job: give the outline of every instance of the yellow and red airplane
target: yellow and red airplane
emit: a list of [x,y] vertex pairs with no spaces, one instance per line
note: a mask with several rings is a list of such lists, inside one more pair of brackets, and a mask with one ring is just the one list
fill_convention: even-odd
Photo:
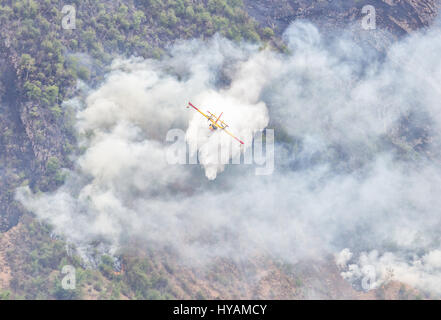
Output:
[[210,115],[209,116],[207,115],[196,107],[190,102],[189,103],[187,107],[188,108],[190,108],[190,106],[200,113],[211,122],[209,125],[209,129],[213,131],[217,130],[218,128],[222,130],[229,135],[235,139],[243,145],[245,143],[239,139],[230,132],[225,129],[229,127],[224,121],[220,120],[221,115],[222,117],[223,111],[218,118],[215,114],[213,114],[209,111],[206,112]]

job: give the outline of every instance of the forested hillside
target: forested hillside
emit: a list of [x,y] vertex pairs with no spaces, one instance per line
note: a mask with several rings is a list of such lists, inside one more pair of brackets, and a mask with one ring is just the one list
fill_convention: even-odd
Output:
[[[65,168],[72,169],[74,156],[84,151],[77,144],[75,125],[75,111],[63,103],[77,93],[79,83],[85,83],[92,88],[98,86],[104,78],[111,62],[116,56],[160,59],[167,54],[166,48],[176,41],[195,38],[208,39],[217,33],[236,42],[246,41],[281,51],[286,50],[280,37],[288,24],[297,19],[309,19],[322,24],[325,29],[343,18],[352,21],[360,17],[361,1],[336,8],[329,1],[201,0],[117,0],[113,1],[75,0],[61,2],[53,0],[4,0],[0,5],[0,299],[168,299],[245,298],[254,299],[271,298],[300,299],[315,297],[335,299],[346,298],[382,299],[387,298],[418,299],[426,296],[411,287],[394,282],[368,293],[358,292],[340,277],[337,268],[324,262],[311,269],[306,262],[295,265],[272,260],[259,255],[246,266],[220,259],[211,264],[202,276],[197,268],[180,266],[170,252],[157,253],[148,245],[135,244],[117,251],[114,256],[102,255],[98,242],[92,260],[97,264],[91,268],[81,260],[75,250],[59,235],[55,235],[51,226],[37,219],[14,199],[16,187],[29,186],[34,193],[54,191],[64,183],[66,178]],[[377,1],[382,12],[387,12],[388,16],[379,19],[397,38],[413,30],[428,26],[435,16],[437,6],[431,1]],[[78,287],[73,292],[61,288],[61,267],[67,264],[76,266]],[[62,29],[63,5],[73,5],[76,10],[76,29]],[[324,13],[327,20],[320,20]]]

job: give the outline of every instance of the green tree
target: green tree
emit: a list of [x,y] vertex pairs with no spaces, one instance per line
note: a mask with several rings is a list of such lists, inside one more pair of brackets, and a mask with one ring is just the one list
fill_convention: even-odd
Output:
[[35,59],[28,54],[22,54],[20,60],[19,67],[21,71],[25,73],[25,80],[28,80],[29,73],[31,73],[35,71],[36,70],[35,63]]

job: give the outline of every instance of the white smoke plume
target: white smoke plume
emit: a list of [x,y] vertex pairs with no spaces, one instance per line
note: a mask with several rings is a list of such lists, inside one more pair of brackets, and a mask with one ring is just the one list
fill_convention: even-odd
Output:
[[[437,158],[440,125],[439,110],[441,74],[441,32],[438,26],[400,41],[389,48],[385,55],[375,54],[343,36],[333,41],[323,38],[315,27],[308,23],[295,23],[284,33],[290,54],[281,54],[251,45],[237,45],[219,37],[206,42],[196,40],[179,43],[170,49],[169,56],[160,61],[136,59],[115,60],[112,71],[102,85],[88,94],[78,115],[78,131],[87,150],[77,160],[75,169],[64,186],[52,194],[33,194],[27,189],[18,189],[16,198],[39,217],[52,223],[58,231],[80,245],[101,237],[117,245],[134,236],[141,237],[148,243],[175,248],[185,258],[199,263],[220,256],[246,259],[254,254],[268,254],[293,262],[343,252],[336,261],[347,279],[359,282],[365,265],[374,265],[378,273],[378,284],[386,278],[382,270],[393,269],[395,278],[417,286],[440,282],[441,172]],[[249,145],[252,133],[268,126],[276,131],[276,170],[272,176],[255,176],[249,165],[214,165],[211,157],[214,137],[221,135],[222,143],[230,143],[230,137],[219,132],[209,136],[207,121],[193,110],[184,108],[189,101],[218,115],[222,112],[232,131]],[[165,155],[169,146],[165,141],[167,131],[174,128],[185,130],[189,146],[198,146],[200,165],[168,165]],[[441,286],[432,285],[429,289],[439,294]]]

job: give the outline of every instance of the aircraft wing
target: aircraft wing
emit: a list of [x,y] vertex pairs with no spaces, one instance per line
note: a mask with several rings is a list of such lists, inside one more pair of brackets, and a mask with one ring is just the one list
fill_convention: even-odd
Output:
[[207,115],[199,109],[196,107],[190,102],[189,101],[189,106],[190,106],[200,113],[209,120],[213,120],[211,119],[213,118]]
[[222,128],[224,132],[231,136],[232,137],[243,145],[244,143],[243,141],[238,138],[230,132],[224,128]]

